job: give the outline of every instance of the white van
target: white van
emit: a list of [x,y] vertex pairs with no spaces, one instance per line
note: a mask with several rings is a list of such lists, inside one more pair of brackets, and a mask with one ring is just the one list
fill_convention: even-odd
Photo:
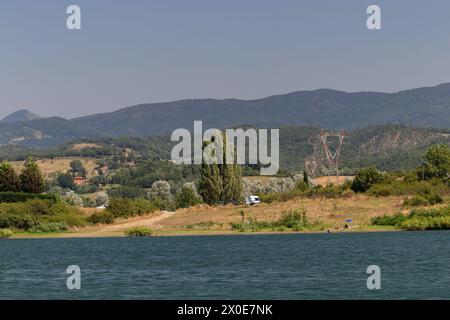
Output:
[[259,197],[257,196],[249,196],[245,198],[245,204],[247,205],[251,205],[260,204],[260,202],[261,202]]

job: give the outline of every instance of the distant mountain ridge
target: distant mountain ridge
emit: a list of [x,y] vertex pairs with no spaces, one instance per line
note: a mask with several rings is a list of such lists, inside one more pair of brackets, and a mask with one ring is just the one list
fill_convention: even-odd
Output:
[[26,121],[41,119],[42,117],[30,111],[25,109],[21,109],[8,115],[2,119],[1,118],[0,123],[10,123]]
[[426,87],[391,93],[369,92],[345,92],[327,89],[322,89],[311,91],[301,91],[252,100],[224,99],[193,99],[161,103],[143,104],[124,108],[117,111],[68,120],[56,117],[9,123],[0,123],[0,145],[10,144],[37,147],[45,147],[54,146],[75,139],[90,137],[147,136],[168,134],[177,128],[191,129],[194,120],[202,120],[205,128],[228,128],[243,125],[250,125],[258,127],[311,126],[333,129],[342,129],[349,130],[387,123],[421,127],[442,128],[450,128],[450,82],[433,87]]

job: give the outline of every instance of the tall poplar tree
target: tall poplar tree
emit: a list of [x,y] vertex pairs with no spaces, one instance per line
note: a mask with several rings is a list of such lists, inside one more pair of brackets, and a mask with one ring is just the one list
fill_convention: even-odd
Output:
[[[222,190],[222,180],[220,170],[217,163],[207,164],[203,158],[200,173],[200,179],[198,185],[198,192],[202,197],[205,203],[212,205],[217,204],[221,200]],[[207,145],[212,142],[203,144],[203,151]]]

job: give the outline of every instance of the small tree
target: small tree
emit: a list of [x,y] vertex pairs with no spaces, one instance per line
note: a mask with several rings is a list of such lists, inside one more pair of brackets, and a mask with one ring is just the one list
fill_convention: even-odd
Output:
[[86,177],[87,173],[87,171],[80,160],[74,160],[70,162],[70,168],[71,166],[70,172],[73,174],[71,175],[77,176]]
[[308,187],[309,185],[309,176],[307,171],[305,169],[303,172],[303,181]]
[[18,177],[15,171],[9,163],[5,161],[0,166],[0,192],[18,192],[20,189],[20,182]]
[[84,207],[84,203],[83,198],[82,198],[73,191],[72,190],[68,190],[64,196],[62,197],[64,202],[69,205],[79,207]]
[[95,202],[97,207],[100,207],[104,205],[104,206],[108,206],[109,201],[109,197],[107,193],[103,192],[99,192],[96,197]]
[[73,177],[70,173],[59,173],[57,177],[57,185],[64,189],[68,189],[75,190],[76,188]]
[[437,177],[440,178],[449,179],[450,171],[450,147],[446,144],[439,144],[433,146],[429,148],[425,156],[426,163],[425,174],[427,178]]
[[186,208],[200,204],[202,201],[201,197],[199,196],[197,192],[191,185],[192,184],[185,184],[176,195],[175,199],[177,208]]
[[151,202],[160,209],[167,210],[173,208],[174,204],[174,198],[171,192],[171,187],[168,181],[159,180],[153,183],[151,188],[148,193],[148,197]]
[[380,173],[377,169],[369,167],[371,168],[366,168],[359,170],[355,178],[352,183],[351,188],[354,192],[365,192],[372,186],[377,183],[379,183],[383,182],[384,178],[381,172]]
[[24,167],[19,177],[21,186],[21,191],[31,193],[36,193],[36,194],[44,192],[44,179],[36,161],[30,158],[25,161]]

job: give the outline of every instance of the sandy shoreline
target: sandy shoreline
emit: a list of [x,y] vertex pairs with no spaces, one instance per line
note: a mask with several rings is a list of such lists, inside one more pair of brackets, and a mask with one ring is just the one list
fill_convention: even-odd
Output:
[[[181,237],[204,236],[240,236],[263,235],[297,235],[330,234],[366,233],[389,232],[401,232],[402,230],[391,228],[361,228],[363,229],[343,230],[332,230],[331,232],[327,232],[327,230],[297,231],[268,231],[266,230],[254,232],[243,232],[231,230],[196,230],[192,231],[178,230],[171,230],[157,231],[150,237]],[[11,239],[52,239],[101,238],[123,238],[127,236],[122,232],[100,233],[78,232],[66,232],[64,233],[42,234],[29,234],[23,233],[14,235]]]

